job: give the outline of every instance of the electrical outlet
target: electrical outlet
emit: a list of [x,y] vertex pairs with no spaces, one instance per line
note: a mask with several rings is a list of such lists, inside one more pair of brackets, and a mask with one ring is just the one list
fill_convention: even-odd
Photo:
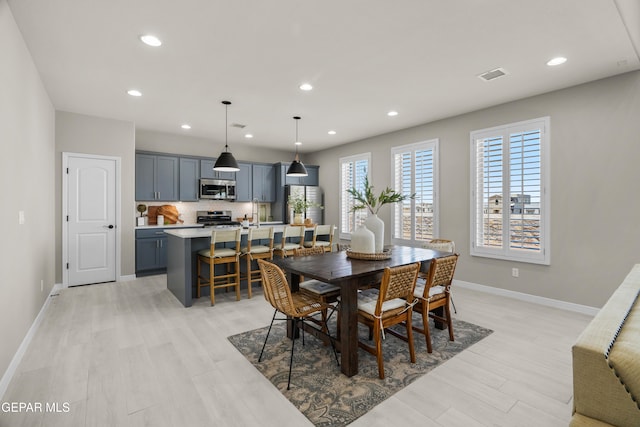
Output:
[[515,278],[519,277],[519,269],[517,268],[512,268],[512,277],[516,277]]

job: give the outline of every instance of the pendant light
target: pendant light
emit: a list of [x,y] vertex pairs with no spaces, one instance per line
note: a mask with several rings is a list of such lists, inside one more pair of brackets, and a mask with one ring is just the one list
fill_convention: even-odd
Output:
[[223,172],[236,172],[240,170],[237,163],[236,159],[233,157],[232,153],[228,151],[228,106],[232,103],[228,101],[221,101],[225,106],[225,151],[220,154],[215,163],[213,170]]
[[288,169],[286,173],[287,176],[299,177],[308,175],[307,171],[303,163],[299,161],[298,146],[301,144],[298,139],[298,122],[301,117],[295,116],[292,118],[296,120],[296,139],[295,143],[296,147],[296,152],[295,157]]

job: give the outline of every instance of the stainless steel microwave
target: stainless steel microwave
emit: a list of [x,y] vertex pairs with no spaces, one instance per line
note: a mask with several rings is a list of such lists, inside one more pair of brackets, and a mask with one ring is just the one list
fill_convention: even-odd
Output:
[[199,188],[200,186],[199,197],[201,199],[226,200],[230,200],[232,201],[236,199],[236,181],[232,180],[225,180],[215,179],[201,178]]

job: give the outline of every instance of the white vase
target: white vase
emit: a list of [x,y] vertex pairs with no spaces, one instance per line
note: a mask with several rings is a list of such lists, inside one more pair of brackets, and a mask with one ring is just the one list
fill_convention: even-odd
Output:
[[364,223],[367,228],[373,232],[375,239],[375,252],[379,253],[383,252],[384,242],[384,222],[375,214],[370,214]]
[[302,213],[294,213],[294,224],[303,224]]
[[366,253],[375,253],[375,237],[372,231],[363,225],[359,225],[356,231],[351,234],[351,249],[353,252]]

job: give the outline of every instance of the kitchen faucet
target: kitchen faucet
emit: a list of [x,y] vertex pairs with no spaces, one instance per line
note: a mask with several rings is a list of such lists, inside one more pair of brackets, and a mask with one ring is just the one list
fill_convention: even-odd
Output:
[[259,199],[255,197],[252,201],[252,215],[254,218],[254,225],[259,228],[260,227],[259,208]]

